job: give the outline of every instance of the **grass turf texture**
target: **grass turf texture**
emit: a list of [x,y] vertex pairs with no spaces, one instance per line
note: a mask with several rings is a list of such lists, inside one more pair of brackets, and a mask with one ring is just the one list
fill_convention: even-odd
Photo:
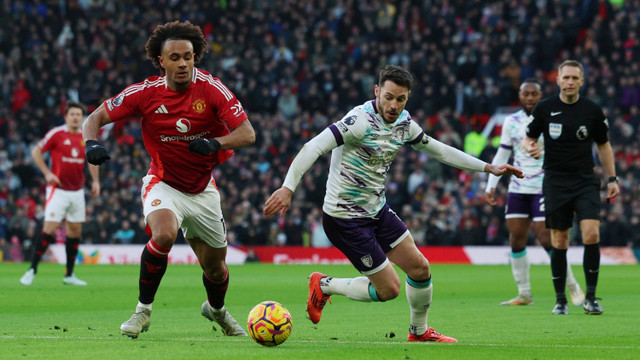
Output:
[[[307,276],[313,271],[321,271],[337,277],[352,277],[358,274],[348,265],[283,265],[251,264],[230,267],[230,283],[226,304],[232,315],[244,326],[249,309],[263,300],[274,300],[282,303],[292,313],[293,333],[283,345],[273,348],[262,347],[248,338],[228,338],[213,330],[210,322],[200,315],[200,306],[206,296],[201,281],[201,271],[198,266],[170,265],[156,297],[150,330],[135,340],[122,336],[118,326],[129,317],[137,302],[138,266],[77,266],[76,273],[90,285],[83,287],[62,285],[64,265],[42,264],[32,286],[24,287],[18,281],[29,264],[0,263],[0,359],[340,359],[604,359],[635,359],[640,352],[639,323],[640,318],[638,266],[602,266],[598,291],[604,311],[602,316],[586,316],[582,309],[571,305],[568,316],[552,316],[551,310],[555,302],[548,266],[531,266],[531,279],[535,304],[531,306],[512,307],[500,306],[500,302],[515,296],[517,292],[509,266],[433,265],[434,296],[428,323],[438,331],[458,339],[458,344],[410,343],[406,341],[409,317],[404,290],[397,299],[383,303],[359,303],[340,296],[333,296],[333,304],[326,304],[321,323],[314,325],[306,318]],[[581,266],[573,266],[579,281],[584,284]]]

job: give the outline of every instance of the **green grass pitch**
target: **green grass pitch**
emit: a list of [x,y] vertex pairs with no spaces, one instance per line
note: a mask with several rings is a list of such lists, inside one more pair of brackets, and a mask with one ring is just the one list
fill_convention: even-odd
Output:
[[[156,297],[150,330],[134,341],[119,333],[119,324],[128,319],[137,302],[138,266],[79,265],[75,273],[90,284],[86,287],[75,287],[62,284],[64,265],[42,264],[34,282],[30,287],[21,286],[19,279],[29,265],[0,263],[0,359],[351,359],[636,359],[640,357],[640,270],[638,266],[602,266],[598,291],[604,311],[602,316],[588,316],[578,307],[571,306],[568,316],[551,316],[554,300],[549,266],[532,266],[531,279],[535,305],[520,307],[503,307],[500,302],[516,295],[516,289],[509,266],[432,265],[434,296],[428,324],[443,333],[458,338],[458,344],[410,343],[406,341],[409,314],[404,289],[397,299],[383,303],[359,303],[337,295],[332,298],[334,304],[327,304],[321,323],[314,325],[306,318],[307,276],[315,270],[338,277],[353,277],[358,274],[352,267],[340,265],[283,265],[251,264],[230,267],[230,283],[226,304],[233,316],[244,326],[249,310],[263,300],[278,300],[290,310],[293,320],[293,334],[283,345],[273,348],[262,347],[249,339],[226,338],[200,315],[200,305],[206,299],[199,266],[170,265]],[[581,266],[573,266],[580,283],[585,284]]]

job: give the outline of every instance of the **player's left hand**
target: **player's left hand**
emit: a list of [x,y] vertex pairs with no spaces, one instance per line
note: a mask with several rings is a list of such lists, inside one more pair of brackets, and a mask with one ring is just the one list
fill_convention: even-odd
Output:
[[524,175],[522,171],[509,164],[497,165],[487,164],[485,171],[497,176],[508,175],[513,175],[519,178],[524,178]]
[[489,204],[493,206],[497,205],[497,202],[495,196],[495,188],[491,188],[490,190],[485,192],[485,199],[487,202]]
[[188,148],[191,152],[205,156],[215,152],[219,150],[222,145],[214,138],[207,139],[203,138],[199,138],[189,143]]

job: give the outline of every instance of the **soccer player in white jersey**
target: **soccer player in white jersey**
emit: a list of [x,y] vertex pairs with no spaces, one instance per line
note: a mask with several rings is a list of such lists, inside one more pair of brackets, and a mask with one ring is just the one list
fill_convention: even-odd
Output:
[[[544,158],[535,159],[523,148],[523,141],[531,113],[542,96],[541,85],[534,79],[527,79],[520,85],[519,98],[523,109],[506,117],[502,129],[500,146],[492,162],[494,164],[499,164],[507,162],[513,152],[513,164],[524,172],[525,178],[511,180],[508,187],[508,194],[505,215],[511,249],[511,265],[513,276],[518,288],[518,294],[515,298],[502,302],[501,305],[529,305],[533,304],[529,274],[530,264],[527,254],[526,247],[529,230],[533,220],[533,228],[539,242],[550,255],[551,249],[550,231],[545,227],[544,199],[542,192],[542,185],[544,174],[542,167]],[[577,306],[583,305],[584,294],[573,274],[568,263],[566,279],[573,303]],[[490,175],[486,187],[485,198],[489,204],[496,205],[495,190],[500,177]],[[543,149],[543,138],[538,141]]]
[[510,175],[523,176],[521,171],[508,164],[498,166],[486,163],[429,137],[404,108],[410,95],[413,79],[409,72],[398,66],[386,66],[380,73],[378,83],[374,88],[375,99],[354,108],[341,119],[305,144],[291,164],[282,187],[274,192],[265,203],[264,214],[271,215],[278,212],[283,216],[290,206],[292,195],[302,176],[321,155],[332,151],[330,168],[323,208],[323,227],[332,244],[345,254],[363,276],[352,278],[333,278],[315,271],[309,278],[309,297],[307,301],[307,312],[312,323],[319,323],[324,306],[331,295],[342,295],[354,300],[364,302],[392,300],[400,294],[401,282],[391,262],[400,267],[406,274],[406,294],[411,311],[408,341],[458,342],[453,338],[440,334],[427,325],[427,313],[432,297],[432,287],[429,263],[417,247],[406,225],[386,203],[384,182],[391,163],[402,145],[408,144],[442,162],[469,171],[483,171],[498,175]]

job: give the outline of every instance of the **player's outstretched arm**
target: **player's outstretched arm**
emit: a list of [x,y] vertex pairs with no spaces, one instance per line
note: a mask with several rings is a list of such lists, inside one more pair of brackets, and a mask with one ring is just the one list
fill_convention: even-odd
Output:
[[265,203],[265,206],[263,210],[263,214],[269,216],[274,214],[280,211],[280,216],[284,216],[284,215],[290,206],[293,191],[283,186],[272,194]]
[[522,171],[509,164],[495,165],[491,164],[487,164],[485,168],[485,172],[487,172],[497,176],[508,175],[513,175],[519,178],[524,178],[524,175]]
[[463,170],[481,172],[488,172],[496,176],[509,175],[514,175],[519,178],[524,178],[522,171],[508,164],[498,165],[487,164],[483,161],[463,152],[460,150],[433,139],[429,139],[426,143],[422,141],[417,143],[423,145],[414,145],[414,148],[423,151],[427,153],[436,159],[448,165],[456,167]]
[[262,212],[266,215],[272,215],[279,211],[281,216],[285,214],[290,205],[293,192],[300,181],[303,175],[320,156],[338,146],[334,136],[328,127],[315,137],[306,143],[295,157],[288,170],[282,187],[274,192],[265,203],[265,207]]

